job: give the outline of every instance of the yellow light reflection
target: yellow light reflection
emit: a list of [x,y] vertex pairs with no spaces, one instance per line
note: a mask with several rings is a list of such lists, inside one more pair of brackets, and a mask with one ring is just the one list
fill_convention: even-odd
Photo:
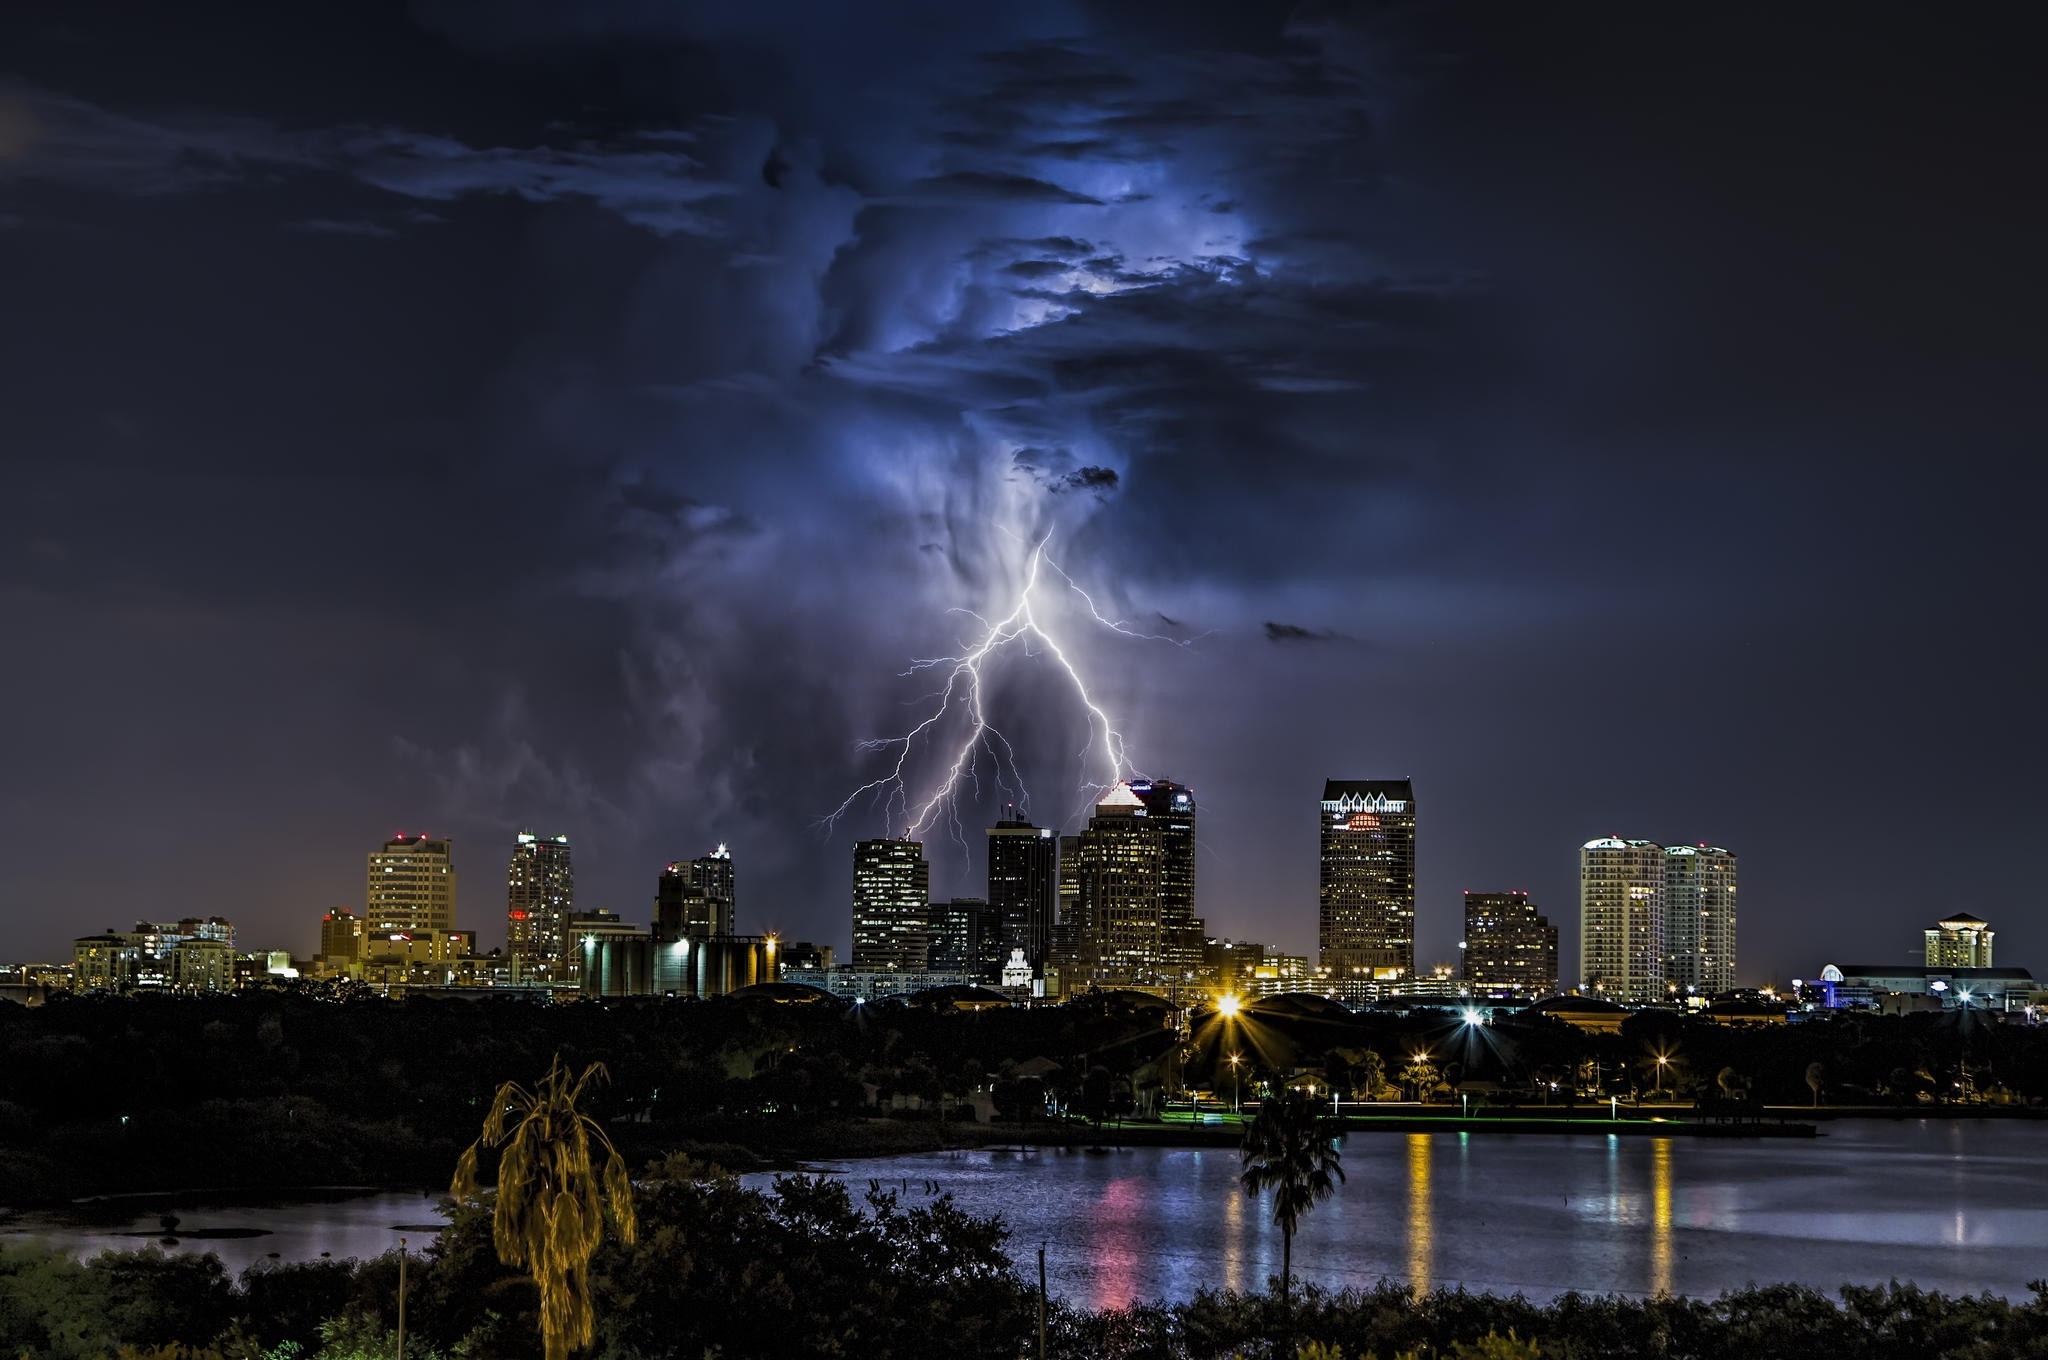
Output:
[[1673,1245],[1672,1238],[1672,1140],[1668,1138],[1652,1139],[1652,1207],[1651,1284],[1654,1294],[1669,1294],[1672,1290]]
[[1427,1292],[1432,1286],[1433,1242],[1433,1204],[1431,1191],[1432,1161],[1431,1134],[1412,1133],[1408,1137],[1407,1157],[1409,1185],[1408,1228],[1408,1276],[1418,1294]]
[[1245,1205],[1248,1197],[1233,1182],[1230,1193],[1225,1194],[1223,1265],[1223,1289],[1231,1291],[1243,1290],[1244,1259],[1246,1254],[1245,1233]]

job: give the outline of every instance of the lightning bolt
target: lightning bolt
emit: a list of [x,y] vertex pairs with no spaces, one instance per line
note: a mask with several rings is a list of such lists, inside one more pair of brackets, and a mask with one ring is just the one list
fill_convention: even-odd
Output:
[[[1186,648],[1195,640],[1139,631],[1126,621],[1105,616],[1091,595],[1048,555],[1049,534],[1030,545],[1017,595],[1007,613],[993,620],[967,609],[952,610],[979,623],[982,632],[956,655],[913,659],[906,676],[930,671],[944,676],[939,688],[924,697],[925,714],[903,734],[860,742],[860,751],[893,751],[896,756],[888,772],[859,786],[821,823],[829,828],[863,800],[879,800],[892,825],[902,824],[909,839],[919,837],[946,815],[956,838],[963,837],[955,809],[963,785],[979,790],[981,754],[991,758],[997,784],[1007,792],[1015,785],[1018,806],[1029,808],[1013,747],[989,716],[983,667],[1014,644],[1029,655],[1046,654],[1066,677],[1087,716],[1088,738],[1079,755],[1085,767],[1092,766],[1107,777],[1082,786],[1098,793],[1135,774],[1124,739],[1106,710],[1096,701],[1069,650],[1048,627],[1039,610],[1041,591],[1056,591],[1078,598],[1094,624],[1124,636]],[[940,738],[939,730],[955,712],[964,714],[965,729],[933,790],[921,800],[912,797],[909,765],[915,752]]]

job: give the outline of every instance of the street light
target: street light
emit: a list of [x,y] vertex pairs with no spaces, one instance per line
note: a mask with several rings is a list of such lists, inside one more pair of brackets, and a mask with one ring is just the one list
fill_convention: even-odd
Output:
[[1218,1014],[1225,1019],[1232,1019],[1239,1015],[1242,1005],[1240,998],[1233,994],[1226,994],[1218,999],[1217,1008]]
[[1241,1055],[1234,1053],[1229,1056],[1228,1061],[1233,1073],[1233,1114],[1241,1117],[1239,1077],[1239,1071],[1242,1060]]
[[1656,1076],[1655,1092],[1661,1094],[1661,1084],[1665,1066],[1668,1062],[1668,1057],[1663,1054],[1658,1054],[1655,1059],[1656,1065],[1655,1078]]

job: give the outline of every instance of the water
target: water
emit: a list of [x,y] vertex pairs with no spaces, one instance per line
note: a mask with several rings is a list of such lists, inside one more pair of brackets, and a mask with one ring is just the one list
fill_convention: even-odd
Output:
[[[1819,1140],[1738,1140],[1549,1135],[1355,1134],[1345,1146],[1346,1184],[1305,1218],[1294,1249],[1298,1276],[1331,1287],[1372,1285],[1382,1279],[1547,1298],[1564,1291],[1712,1294],[1748,1283],[1799,1282],[1826,1289],[1898,1278],[1948,1292],[2025,1296],[2029,1280],[2048,1273],[2048,1125],[1932,1121],[1832,1123]],[[972,1215],[1000,1215],[1011,1228],[1011,1251],[1028,1275],[1044,1242],[1052,1290],[1088,1308],[1191,1295],[1200,1286],[1257,1290],[1279,1269],[1281,1244],[1264,1202],[1249,1202],[1237,1188],[1238,1158],[1229,1150],[1149,1149],[1089,1153],[1034,1149],[851,1160],[833,1167],[858,1195],[872,1178],[896,1188],[906,1205],[926,1201],[928,1180]],[[267,1258],[370,1257],[394,1248],[401,1234],[423,1248],[440,1215],[416,1190],[270,1205],[179,1203],[181,1250],[215,1250],[232,1271]],[[71,1216],[28,1216],[0,1224],[0,1242],[31,1240],[83,1253],[140,1246],[161,1234],[153,1202],[86,1224]],[[264,1235],[204,1240],[193,1232],[220,1229]]]
[[103,1250],[133,1250],[155,1243],[164,1245],[160,1214],[175,1213],[179,1220],[175,1250],[217,1253],[231,1273],[273,1256],[286,1261],[375,1257],[398,1247],[401,1236],[414,1251],[428,1246],[444,1220],[436,1199],[416,1191],[336,1192],[288,1202],[245,1198],[213,1199],[195,1195],[123,1198],[82,1206],[78,1212],[25,1214],[0,1222],[0,1245],[24,1241],[90,1255]]
[[[1815,1141],[1527,1135],[1355,1134],[1344,1149],[1345,1185],[1303,1220],[1293,1253],[1298,1276],[1332,1288],[1392,1281],[1548,1298],[1567,1291],[1710,1295],[1749,1283],[1800,1282],[1831,1291],[1843,1284],[1907,1280],[1947,1292],[2025,1296],[2029,1280],[2048,1274],[2048,1128],[2009,1122],[1834,1123]],[[1036,1248],[1045,1244],[1051,1290],[1089,1308],[1189,1296],[1200,1286],[1256,1290],[1280,1270],[1281,1240],[1267,1201],[1249,1202],[1237,1188],[1238,1157],[1225,1150],[1147,1149],[1106,1152],[986,1151],[850,1161],[838,1167],[858,1194],[878,1178],[910,1205],[926,1200],[927,1179],[971,1214],[1003,1216],[1018,1265],[1034,1273]]]

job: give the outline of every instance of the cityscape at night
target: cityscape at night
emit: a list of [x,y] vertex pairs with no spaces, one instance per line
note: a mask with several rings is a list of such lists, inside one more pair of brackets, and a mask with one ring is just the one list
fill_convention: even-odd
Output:
[[0,799],[0,1353],[44,1360],[540,1360],[790,1356],[1567,1360],[1790,1354],[2025,1355],[2041,1344],[2048,1156],[2048,924],[2029,904],[2048,747],[2026,471],[2048,445],[2043,87],[2032,7],[1536,5],[1499,0],[1059,1],[1041,5],[545,0],[13,0],[0,17]]

